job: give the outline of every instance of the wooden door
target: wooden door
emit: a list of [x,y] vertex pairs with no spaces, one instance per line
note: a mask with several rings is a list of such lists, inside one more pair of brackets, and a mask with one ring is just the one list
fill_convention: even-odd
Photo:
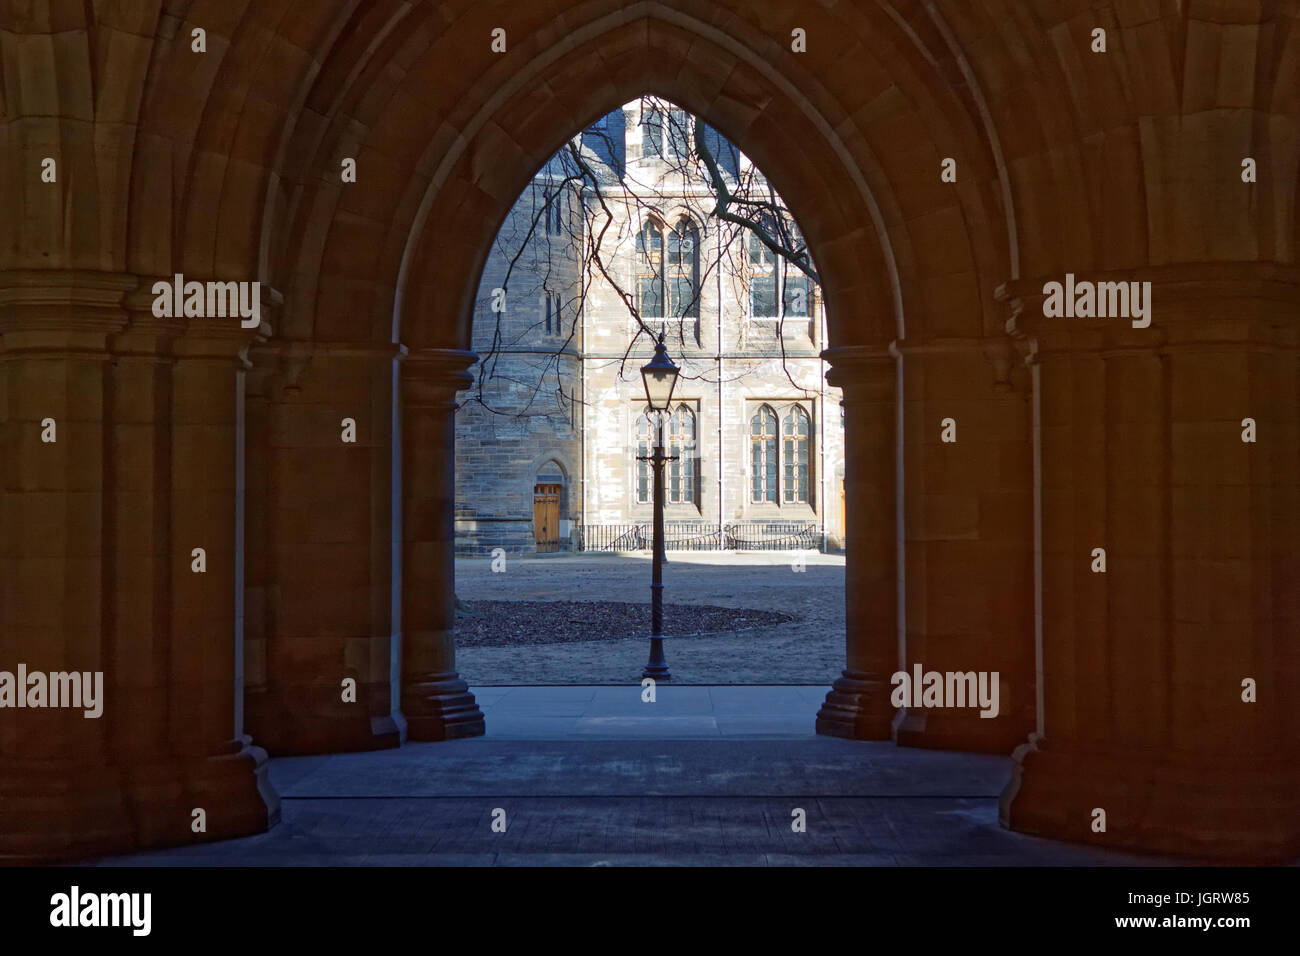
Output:
[[535,488],[534,501],[534,525],[536,548],[537,553],[559,551],[559,524],[561,484],[537,484]]

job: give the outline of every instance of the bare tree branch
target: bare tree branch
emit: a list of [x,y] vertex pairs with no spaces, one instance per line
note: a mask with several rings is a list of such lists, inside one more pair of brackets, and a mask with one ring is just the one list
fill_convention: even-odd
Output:
[[[735,163],[735,177],[730,183],[709,143],[711,132],[699,117],[692,117],[663,101],[643,96],[642,112],[666,120],[667,128],[659,133],[658,159],[650,171],[657,183],[636,183],[627,163],[618,161],[624,144],[616,144],[603,126],[590,128],[572,139],[544,166],[544,177],[530,185],[535,208],[522,233],[511,228],[519,220],[511,215],[496,242],[508,261],[501,289],[509,304],[510,284],[528,253],[549,307],[552,296],[561,295],[562,313],[572,316],[566,335],[542,355],[536,382],[523,406],[495,407],[484,392],[491,383],[527,388],[528,384],[500,369],[502,355],[519,352],[518,343],[535,341],[540,319],[508,338],[502,327],[503,312],[496,312],[491,340],[481,357],[474,399],[492,414],[517,417],[548,412],[531,412],[544,386],[553,378],[558,407],[564,408],[564,357],[577,357],[572,345],[595,282],[602,281],[621,299],[635,327],[618,366],[620,378],[643,333],[656,342],[672,327],[681,350],[689,355],[686,328],[694,326],[696,347],[700,343],[699,306],[707,278],[718,269],[730,274],[736,300],[745,301],[749,242],[757,242],[771,252],[781,269],[778,290],[786,289],[786,266],[790,264],[818,288],[821,281],[808,249],[783,202],[752,164]],[[668,257],[662,250],[653,268],[665,313],[671,301],[679,315],[666,315],[652,326],[641,313],[638,292],[625,288],[614,261],[623,242],[638,243],[638,223],[652,219],[666,224],[665,212],[673,203],[695,208],[699,198],[712,200],[713,210],[699,209],[697,231],[701,246],[708,235],[720,253],[708,261],[695,250],[689,302],[668,295]],[[795,381],[788,364],[785,294],[778,296],[775,331],[782,367],[792,386],[806,395],[811,391]],[[573,278],[555,274],[557,262],[569,263],[576,248],[576,295]],[[552,224],[563,221],[558,250],[553,242]],[[683,377],[714,381],[706,370],[691,376],[684,371]],[[807,307],[809,323],[816,321],[811,295]],[[592,157],[593,147],[603,147],[604,157]],[[566,215],[553,218],[556,203]],[[547,229],[537,228],[545,215]]]

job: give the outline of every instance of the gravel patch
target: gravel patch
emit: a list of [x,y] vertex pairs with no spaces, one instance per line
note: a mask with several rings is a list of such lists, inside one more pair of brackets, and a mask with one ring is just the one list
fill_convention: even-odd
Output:
[[[800,684],[829,686],[845,667],[844,557],[806,553],[800,570],[781,552],[730,552],[726,553],[673,553],[664,570],[667,630],[683,632],[677,608],[725,608],[729,615],[749,617],[752,609],[788,614],[787,622],[740,631],[724,630],[676,639],[670,632],[664,646],[675,684]],[[488,558],[456,559],[456,595],[465,603],[490,602],[555,604],[557,600],[620,603],[635,601],[641,615],[625,633],[629,640],[590,640],[582,625],[565,625],[563,629],[582,633],[548,644],[513,639],[493,645],[457,641],[456,670],[471,685],[512,684],[638,684],[648,655],[650,559],[608,555],[548,555],[535,558],[511,558],[504,572],[495,572]]]
[[[616,641],[627,639],[644,640],[650,632],[650,604],[601,601],[567,601],[563,602],[463,600],[456,614],[455,636],[458,647],[499,647]],[[678,639],[714,633],[731,633],[786,624],[796,620],[795,616],[781,612],[705,605],[668,604],[664,608],[664,636]]]

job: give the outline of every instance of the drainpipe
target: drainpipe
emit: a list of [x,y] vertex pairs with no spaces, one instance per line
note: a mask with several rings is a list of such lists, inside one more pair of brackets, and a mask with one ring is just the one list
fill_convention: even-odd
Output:
[[[827,532],[826,459],[826,362],[819,355],[819,398],[817,410],[819,424],[818,435],[819,459],[818,464],[819,486],[818,499],[821,521],[821,553],[827,553]],[[825,310],[819,305],[819,313],[816,318],[815,323],[819,341],[825,342]]]
[[[724,522],[725,508],[725,486],[724,482],[725,468],[724,400],[723,379],[724,372],[723,347],[723,322],[722,243],[716,240],[715,245],[716,260],[715,279],[717,291],[717,311],[715,348],[717,357],[716,363],[717,373],[717,406],[718,492],[719,543],[725,551],[725,540],[721,533]],[[721,235],[720,227],[716,232],[720,241]]]
[[[587,391],[586,387],[587,359],[585,347],[585,339],[587,328],[587,313],[585,307],[587,293],[583,293],[580,303],[580,317],[579,358],[581,397],[580,448],[580,497],[581,533],[585,547],[588,523],[586,476],[587,464],[586,446],[587,430]],[[590,238],[585,228],[583,228],[581,262],[587,262],[585,254]],[[580,273],[578,282],[583,282],[584,278]],[[585,226],[585,214],[582,220]]]

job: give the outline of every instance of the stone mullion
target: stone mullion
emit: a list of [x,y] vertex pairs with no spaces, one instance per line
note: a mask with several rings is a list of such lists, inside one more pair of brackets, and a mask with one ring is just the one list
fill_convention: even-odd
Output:
[[454,625],[454,596],[455,394],[473,382],[467,370],[475,359],[472,353],[450,350],[428,349],[410,352],[401,363],[402,491],[403,496],[401,702],[410,740],[437,740],[483,734],[484,717],[455,668]]
[[890,679],[898,664],[897,619],[896,457],[896,366],[892,356],[863,349],[835,349],[824,354],[833,366],[827,380],[842,391],[845,414],[846,550],[846,668],[829,693],[817,717],[816,730],[822,734],[860,739],[890,739],[893,716]]

